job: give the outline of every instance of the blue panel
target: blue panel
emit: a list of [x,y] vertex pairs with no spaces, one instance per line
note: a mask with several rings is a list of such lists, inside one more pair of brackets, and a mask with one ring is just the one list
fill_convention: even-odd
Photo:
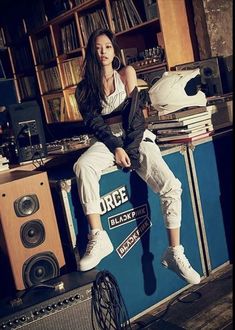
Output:
[[[98,266],[99,270],[105,269],[111,272],[116,278],[128,310],[129,316],[133,317],[184,287],[188,284],[180,279],[177,275],[163,267],[160,262],[161,256],[168,245],[167,234],[164,224],[158,195],[154,194],[139,177],[135,172],[126,173],[120,170],[103,175],[101,179],[100,191],[103,198],[113,192],[117,202],[109,201],[109,211],[102,216],[103,227],[108,233],[114,245],[114,252],[103,260]],[[203,276],[203,270],[200,256],[192,205],[184,156],[178,151],[163,157],[182,184],[183,191],[182,195],[183,207],[181,235],[186,254],[194,268]],[[68,197],[80,254],[84,252],[86,246],[87,222],[82,212],[78,199],[77,188],[73,179],[74,183]],[[136,213],[133,217],[134,209]],[[104,207],[108,208],[106,203]]]
[[197,145],[193,152],[193,155],[195,164],[198,183],[201,202],[204,222],[211,265],[211,268],[214,269],[223,264],[229,260],[229,256],[227,244],[222,210],[221,205],[221,194],[218,175],[215,152],[213,142],[211,141]]
[[[136,173],[123,173],[121,170],[116,172],[104,175],[101,180],[101,195],[107,194],[118,187],[126,185],[129,196],[129,201],[105,214],[102,218],[103,225],[109,234],[115,249],[130,235],[143,220],[133,221],[111,229],[109,229],[108,219],[116,214],[135,208],[142,205],[147,205],[148,217],[152,224],[151,228],[137,241],[122,259],[116,251],[102,261],[98,268],[108,270],[115,276],[117,280],[128,310],[130,317],[134,316],[184,287],[186,284],[183,280],[179,279],[177,275],[161,266],[160,259],[168,244],[167,237],[160,206],[159,197],[151,191]],[[182,199],[183,201],[183,223],[181,232],[183,244],[187,255],[195,269],[202,275],[203,275],[198,243],[196,232],[188,182],[184,158],[179,152],[164,157],[170,167],[182,183],[183,191]],[[129,244],[133,244],[131,235]]]

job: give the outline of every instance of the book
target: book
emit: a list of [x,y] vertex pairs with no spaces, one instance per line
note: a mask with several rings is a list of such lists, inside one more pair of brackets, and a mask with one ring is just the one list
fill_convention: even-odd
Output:
[[59,96],[60,97],[55,97],[47,100],[48,107],[50,119],[51,122],[59,122],[61,118],[61,99],[63,99],[63,97]]
[[209,131],[214,129],[212,124],[209,125],[200,125],[193,128],[188,128],[170,129],[164,129],[156,130],[155,133],[156,134],[160,136],[181,136],[181,135],[194,133],[200,131],[204,129]]
[[155,130],[156,133],[159,134],[177,134],[185,132],[185,133],[198,130],[204,128],[206,128],[212,126],[212,120],[210,119],[207,120],[190,124],[186,125],[181,127],[163,128]]
[[132,26],[134,26],[142,23],[142,20],[138,11],[133,1],[131,0],[123,0],[124,3],[127,9],[127,13],[132,24]]
[[129,14],[126,10],[124,3],[124,0],[121,0],[117,1],[117,3],[119,14],[121,21],[121,27],[122,25],[121,31],[124,30],[129,29],[131,27],[130,22],[128,19],[129,15]]
[[163,120],[162,115],[160,118],[159,115],[155,116],[150,116],[147,121],[150,122],[159,123],[172,122],[182,120],[196,118],[202,116],[204,116],[206,114],[210,114],[210,112],[206,110],[207,111],[204,111],[192,114],[185,114],[179,115],[181,116],[177,118],[177,116],[174,118],[164,118]]
[[179,139],[192,138],[205,133],[212,132],[213,130],[213,126],[209,126],[211,127],[205,128],[191,132],[178,134],[174,135],[163,135],[157,136],[157,141],[169,141],[173,140],[175,141]]
[[175,139],[163,141],[158,141],[159,143],[163,142],[164,143],[170,143],[168,144],[175,143],[173,144],[187,143],[191,142],[208,137],[212,135],[213,133],[213,131],[208,131],[210,132],[206,132],[196,135],[197,136],[178,138],[177,136]]
[[208,112],[206,105],[205,107],[199,107],[185,108],[181,110],[179,110],[173,113],[163,115],[159,115],[159,120],[168,120],[182,118],[186,116],[192,115],[200,113]]
[[119,9],[117,3],[117,1],[113,1],[111,10],[112,10],[113,17],[112,17],[115,29],[115,31],[116,33],[122,30],[122,26],[121,19],[119,13]]
[[83,119],[80,112],[78,108],[78,106],[75,96],[75,94],[70,94],[68,97],[68,98],[70,105],[70,118],[74,119],[75,120],[83,120]]
[[62,123],[65,119],[65,115],[66,111],[65,106],[65,101],[63,95],[60,100],[60,120]]
[[233,92],[230,92],[223,95],[219,96],[218,95],[212,96],[207,97],[207,106],[216,105],[219,103],[223,103],[228,101],[233,100]]
[[210,119],[211,119],[211,114],[207,112],[206,113],[189,116],[183,117],[179,119],[172,120],[160,121],[160,120],[153,123],[150,123],[148,126],[149,129],[156,129],[174,127],[181,127],[186,126],[190,124],[196,124],[203,121]]
[[157,4],[155,0],[144,0],[144,5],[145,13],[147,21],[148,21],[157,17],[159,17],[159,14],[157,8]]

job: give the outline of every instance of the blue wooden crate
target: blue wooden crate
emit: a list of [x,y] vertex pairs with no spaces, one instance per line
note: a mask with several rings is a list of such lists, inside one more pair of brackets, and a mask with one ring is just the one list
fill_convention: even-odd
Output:
[[[108,233],[114,245],[114,252],[100,262],[97,268],[101,270],[105,269],[111,272],[116,278],[128,310],[130,318],[134,317],[186,288],[188,284],[172,272],[162,266],[160,260],[163,253],[168,245],[167,234],[163,221],[159,198],[135,172],[124,172],[115,167],[109,172],[104,174],[101,179],[100,191],[102,198],[101,204],[104,211],[102,218],[103,227]],[[183,190],[182,197],[183,206],[182,213],[181,241],[185,248],[186,254],[194,268],[203,276],[205,275],[205,268],[203,259],[197,219],[195,211],[195,202],[192,194],[186,152],[182,153],[180,148],[174,148],[172,152],[165,153],[164,158],[177,177],[181,181]],[[77,246],[81,256],[85,249],[87,241],[87,222],[82,212],[79,202],[75,178],[60,180],[63,201],[72,247]]]

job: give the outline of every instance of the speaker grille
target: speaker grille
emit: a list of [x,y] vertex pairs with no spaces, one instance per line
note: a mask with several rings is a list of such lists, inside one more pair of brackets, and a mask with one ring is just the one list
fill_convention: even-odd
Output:
[[19,327],[25,330],[44,330],[48,329],[53,330],[96,330],[100,329],[97,324],[94,315],[94,328],[92,323],[91,308],[91,299],[87,299],[87,300],[81,303],[72,305],[68,305],[68,307],[51,313],[40,318],[36,319],[31,322],[27,324],[23,324]]
[[15,212],[18,217],[23,217],[31,215],[35,213],[39,208],[39,203],[37,195],[33,194],[29,195],[27,195],[20,197],[14,201],[14,206]]
[[32,248],[41,245],[45,240],[45,230],[43,224],[41,220],[32,220],[25,223],[21,226],[20,232],[22,244],[27,248]]
[[22,272],[22,276],[24,283],[25,287],[27,288],[58,276],[60,275],[60,270],[58,262],[55,256],[52,252],[43,252],[45,253],[40,253],[35,255],[27,260],[23,265]]

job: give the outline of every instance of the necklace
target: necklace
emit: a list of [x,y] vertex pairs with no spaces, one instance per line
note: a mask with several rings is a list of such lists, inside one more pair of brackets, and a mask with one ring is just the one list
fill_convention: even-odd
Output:
[[110,76],[110,74],[105,76],[105,74],[103,77],[104,81],[103,79],[104,85],[104,89],[106,96],[107,96],[114,92],[114,70],[111,74]]
[[104,74],[104,79],[107,83],[110,79],[112,79],[114,75],[114,71],[110,74],[112,75],[107,76],[109,75],[105,76]]

